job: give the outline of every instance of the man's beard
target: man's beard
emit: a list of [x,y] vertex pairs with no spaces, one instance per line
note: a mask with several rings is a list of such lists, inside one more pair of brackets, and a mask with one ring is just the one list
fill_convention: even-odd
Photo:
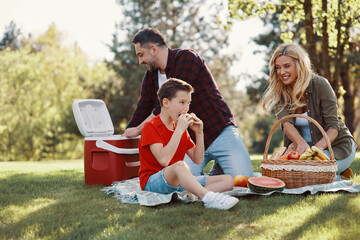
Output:
[[158,65],[157,67],[154,63],[150,63],[146,65],[148,65],[148,70],[151,72],[157,71],[159,69]]

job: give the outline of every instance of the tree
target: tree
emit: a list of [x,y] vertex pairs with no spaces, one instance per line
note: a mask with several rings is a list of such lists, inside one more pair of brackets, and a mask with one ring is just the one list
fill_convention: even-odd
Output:
[[[229,0],[230,19],[244,18],[269,14],[279,14],[281,39],[286,42],[298,39],[304,45],[308,52],[316,71],[323,76],[327,77],[338,96],[344,98],[344,113],[345,121],[351,132],[354,132],[354,112],[358,107],[357,95],[358,91],[351,86],[358,86],[359,76],[357,72],[351,73],[353,68],[350,68],[353,53],[358,54],[358,48],[350,47],[358,44],[351,34],[354,29],[360,26],[360,2],[355,0],[324,0],[320,1],[302,0],[284,0],[276,2],[248,0]],[[298,38],[295,34],[300,33]]]
[[[113,36],[113,41],[109,46],[114,55],[114,60],[108,62],[109,65],[124,82],[116,91],[107,104],[110,112],[113,117],[114,125],[118,132],[123,131],[135,108],[139,95],[140,84],[146,69],[145,67],[139,67],[138,60],[133,46],[131,42],[132,38],[137,31],[146,27],[154,27],[160,30],[166,37],[169,48],[180,48],[178,47],[192,48],[199,52],[208,62],[208,64],[213,66],[215,62],[223,64],[227,64],[232,59],[228,58],[223,58],[218,53],[226,46],[227,38],[227,31],[219,25],[217,18],[217,14],[223,6],[215,1],[209,4],[209,1],[201,0],[192,1],[188,0],[169,1],[165,0],[151,0],[147,1],[141,0],[118,0],[117,2],[122,8],[125,17],[120,23],[116,25],[116,31]],[[220,79],[214,74],[219,84]],[[233,80],[232,89],[235,84],[235,80]]]
[[16,50],[20,48],[21,44],[21,40],[22,34],[20,29],[16,27],[16,25],[12,20],[6,28],[5,26],[5,31],[3,35],[3,37],[0,42],[0,51],[6,49],[4,48],[9,48],[12,50]]
[[25,45],[14,51],[8,48],[0,52],[0,106],[0,151],[4,154],[0,154],[0,160],[30,160],[79,158],[83,155],[82,140],[77,129],[72,112],[72,101],[79,98],[87,98],[92,95],[88,91],[92,85],[100,85],[105,81],[114,76],[113,72],[108,70],[105,64],[97,64],[93,66],[89,66],[87,58],[77,46],[64,47],[61,43],[61,35],[57,30],[55,25],[51,25],[46,32],[35,39],[28,38]]

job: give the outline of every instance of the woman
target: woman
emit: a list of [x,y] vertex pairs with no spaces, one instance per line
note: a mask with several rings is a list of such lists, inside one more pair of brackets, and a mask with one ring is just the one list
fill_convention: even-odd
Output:
[[[322,127],[325,131],[331,143],[337,163],[337,179],[353,177],[353,175],[349,167],[353,161],[356,153],[356,144],[350,132],[338,115],[337,98],[332,88],[326,79],[314,73],[311,68],[311,63],[308,55],[305,50],[295,43],[290,44],[283,44],[276,49],[270,61],[270,84],[263,98],[263,108],[268,111],[274,110],[278,119],[291,114],[299,114],[306,115],[316,120]],[[304,118],[291,118],[282,122],[281,126],[284,133],[284,144],[287,148],[293,142],[296,146],[296,150],[301,154],[314,145],[323,151],[329,156],[325,139],[317,127]]]

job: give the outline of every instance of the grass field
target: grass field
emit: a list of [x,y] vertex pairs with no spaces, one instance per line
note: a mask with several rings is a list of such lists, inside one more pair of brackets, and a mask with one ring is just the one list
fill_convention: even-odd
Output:
[[[155,207],[146,207],[122,203],[101,191],[104,186],[85,186],[84,181],[83,160],[78,160],[66,161],[34,162],[0,162],[0,239],[160,239],[359,239],[360,233],[360,194],[338,193],[327,193],[312,195],[287,195],[253,196],[241,197],[239,203],[229,211],[222,211],[211,209],[206,209],[201,202],[186,204],[176,201]],[[360,153],[358,153],[352,167],[356,175],[352,180],[360,185]],[[262,156],[253,154],[252,161],[255,171],[260,171],[259,167]]]

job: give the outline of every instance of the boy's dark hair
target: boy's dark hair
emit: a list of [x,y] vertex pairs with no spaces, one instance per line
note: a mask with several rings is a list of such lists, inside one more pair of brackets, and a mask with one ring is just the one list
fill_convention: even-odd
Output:
[[137,32],[134,37],[132,41],[133,44],[140,43],[140,46],[143,46],[150,43],[156,44],[158,47],[167,46],[166,43],[165,39],[161,33],[156,29],[152,28],[146,28]]
[[171,100],[177,95],[175,94],[179,91],[185,91],[191,93],[195,92],[194,91],[192,86],[186,82],[182,80],[174,78],[170,78],[163,83],[157,93],[159,101],[160,101],[160,105],[163,106],[162,101],[165,98],[169,99],[167,100]]

